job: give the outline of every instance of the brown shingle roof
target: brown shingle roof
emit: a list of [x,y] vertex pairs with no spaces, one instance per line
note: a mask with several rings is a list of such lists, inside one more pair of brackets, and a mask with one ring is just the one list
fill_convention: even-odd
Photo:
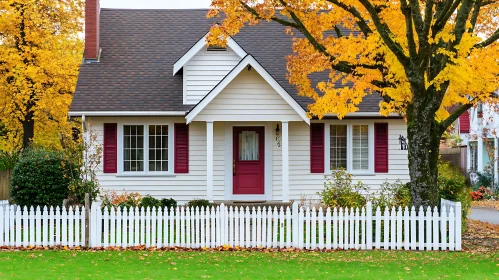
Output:
[[[100,63],[82,63],[71,109],[72,112],[85,111],[189,111],[194,105],[183,105],[182,73],[173,76],[173,64],[207,33],[211,25],[215,23],[216,19],[206,19],[206,10],[144,10],[122,9],[102,9],[100,16],[100,42],[102,50]],[[287,91],[305,108],[310,102],[309,98],[298,96],[296,88],[287,81],[286,56],[291,53],[291,36],[285,34],[283,26],[275,23],[263,23],[257,26],[246,27],[233,38],[246,52],[251,54],[276,80]],[[375,112],[379,110],[378,104],[381,98],[375,95],[365,97],[360,107],[360,112]],[[316,75],[320,79],[327,79],[327,75]]]

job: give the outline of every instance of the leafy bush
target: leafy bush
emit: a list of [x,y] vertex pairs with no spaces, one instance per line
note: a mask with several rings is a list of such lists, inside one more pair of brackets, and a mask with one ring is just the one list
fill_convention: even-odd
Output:
[[478,189],[478,190],[471,193],[471,197],[473,201],[477,201],[486,199],[490,199],[492,197],[492,193],[489,189],[482,186]]
[[117,207],[124,208],[137,207],[141,206],[142,197],[138,192],[133,193],[129,193],[125,192],[118,194],[113,190],[103,191],[103,194],[101,195],[102,203],[102,207],[117,208]]
[[477,175],[477,179],[474,185],[474,190],[478,190],[481,186],[482,187],[488,188],[492,186],[493,178],[492,180],[492,175],[488,173],[483,173],[477,172],[476,175]]
[[6,170],[13,169],[19,157],[19,154],[17,153],[11,153],[1,152],[0,150],[0,171]]
[[176,208],[177,206],[177,201],[175,199],[171,198],[168,199],[164,198],[162,199],[161,200],[161,206],[166,209]]
[[466,218],[470,208],[471,208],[471,189],[466,178],[462,174],[459,169],[450,165],[450,163],[443,161],[439,161],[438,166],[439,175],[438,179],[439,191],[439,197],[448,200],[452,201],[461,202],[462,211],[462,215],[463,229],[467,228],[466,227]]
[[408,206],[411,204],[410,185],[402,183],[399,179],[393,183],[385,182],[382,184],[380,189],[372,199],[371,198],[374,210],[378,207],[382,208],[386,207],[390,208],[397,207],[395,208]]
[[333,207],[353,208],[366,206],[366,197],[362,196],[361,193],[368,194],[368,187],[361,182],[357,182],[357,184],[352,184],[352,175],[348,173],[344,170],[340,169],[341,170],[334,170],[329,178],[327,176],[324,185],[324,190],[317,193],[321,198],[323,204],[328,207],[335,208]]
[[11,195],[14,202],[21,206],[34,206],[38,205],[43,206],[53,206],[62,205],[64,199],[67,198],[69,191],[69,186],[73,178],[79,174],[79,170],[73,167],[67,158],[64,153],[45,149],[35,148],[23,151],[14,167],[11,183]]
[[210,203],[208,200],[204,199],[195,199],[190,201],[185,205],[189,207],[194,207],[194,208],[198,207],[202,209],[204,208],[213,206],[213,203]]
[[161,201],[149,195],[147,196],[145,196],[142,198],[141,205],[143,208],[148,208],[146,207],[153,208],[160,208],[161,206]]

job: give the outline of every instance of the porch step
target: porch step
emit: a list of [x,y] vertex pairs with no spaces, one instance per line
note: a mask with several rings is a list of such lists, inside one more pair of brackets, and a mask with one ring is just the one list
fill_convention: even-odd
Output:
[[239,208],[242,207],[244,208],[249,207],[251,210],[254,206],[255,208],[262,207],[260,208],[266,207],[266,208],[270,207],[275,208],[273,207],[277,207],[279,210],[282,206],[284,209],[289,206],[290,208],[292,207],[292,203],[291,202],[269,201],[260,200],[258,201],[216,201],[213,203],[217,206],[218,206],[223,203],[224,203],[225,206],[230,207],[230,206]]

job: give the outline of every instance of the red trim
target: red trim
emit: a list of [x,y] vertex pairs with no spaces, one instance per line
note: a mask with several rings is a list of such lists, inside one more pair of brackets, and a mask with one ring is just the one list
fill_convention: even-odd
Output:
[[117,123],[104,123],[104,134],[103,157],[103,167],[104,173],[117,173]]
[[185,124],[181,123],[175,123],[174,126],[174,169],[174,173],[189,173],[189,126]]
[[324,137],[325,137],[324,132],[324,123],[312,123],[310,126],[310,167],[311,173],[324,173],[324,155],[324,142],[325,144]]
[[374,130],[375,160],[375,173],[388,173],[388,123],[374,123]]

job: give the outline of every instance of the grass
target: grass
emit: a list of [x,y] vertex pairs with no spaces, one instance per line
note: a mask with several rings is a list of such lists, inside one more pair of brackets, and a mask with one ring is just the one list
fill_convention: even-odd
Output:
[[271,252],[267,253],[257,252],[190,252],[102,251],[5,251],[0,253],[0,279],[177,279],[194,278],[231,279],[321,279],[329,278],[340,279],[433,279],[449,278],[476,279],[497,279],[499,275],[499,253],[439,252],[340,251],[331,253],[311,252],[300,253],[292,252]]

